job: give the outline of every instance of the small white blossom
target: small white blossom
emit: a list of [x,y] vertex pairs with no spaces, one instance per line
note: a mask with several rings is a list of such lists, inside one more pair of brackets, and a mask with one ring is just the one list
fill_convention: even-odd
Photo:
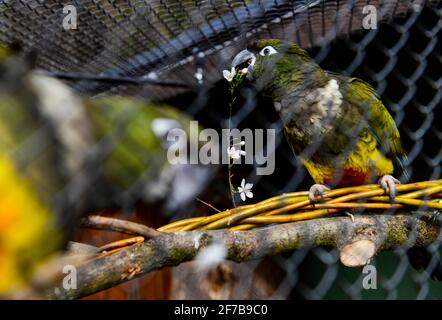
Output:
[[210,269],[216,266],[222,262],[226,258],[227,254],[227,249],[225,245],[221,243],[212,243],[206,247],[201,249],[198,253],[195,259],[197,263],[198,269],[202,271],[205,270]]
[[195,74],[194,75],[194,76],[198,82],[199,83],[201,84],[203,80],[203,69],[201,68],[197,68],[197,70]]
[[246,153],[246,152],[242,150],[238,149],[235,148],[235,146],[231,146],[233,147],[227,148],[227,153],[230,158],[234,160],[239,159],[243,154],[245,157]]
[[159,78],[157,73],[152,71],[153,72],[149,72],[147,75],[147,78],[150,80],[158,80],[158,78]]
[[253,193],[251,192],[253,185],[252,183],[245,183],[245,179],[242,179],[241,185],[242,186],[238,187],[238,191],[243,202],[244,201],[246,200],[246,197],[251,198],[253,198]]
[[234,69],[232,66],[231,71],[225,70],[223,70],[223,76],[227,81],[231,82],[236,74],[236,72],[235,67]]

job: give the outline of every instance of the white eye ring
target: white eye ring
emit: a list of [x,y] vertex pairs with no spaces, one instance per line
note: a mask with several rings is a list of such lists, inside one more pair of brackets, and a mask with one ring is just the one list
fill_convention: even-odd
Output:
[[258,53],[262,56],[267,56],[277,53],[277,51],[271,46],[267,46],[265,47]]

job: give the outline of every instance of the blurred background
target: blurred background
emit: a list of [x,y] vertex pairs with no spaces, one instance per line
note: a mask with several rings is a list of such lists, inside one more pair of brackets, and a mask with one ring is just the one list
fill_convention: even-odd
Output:
[[[222,78],[222,69],[229,69],[232,57],[254,39],[279,38],[295,42],[307,50],[324,69],[359,77],[372,84],[395,119],[408,155],[411,181],[441,179],[442,140],[441,107],[442,90],[441,27],[442,1],[360,0],[241,1],[233,0],[191,1],[135,0],[78,0],[72,1],[0,0],[0,43],[5,53],[1,55],[0,80],[0,121],[0,187],[16,191],[16,202],[8,204],[5,199],[14,199],[9,193],[0,191],[0,257],[5,261],[18,260],[14,265],[0,264],[0,270],[28,269],[30,260],[47,255],[43,251],[18,259],[27,244],[7,245],[16,238],[7,235],[8,217],[21,199],[28,204],[35,200],[47,217],[44,223],[19,222],[15,231],[23,235],[36,233],[37,226],[46,231],[49,224],[55,232],[28,238],[36,245],[54,239],[54,248],[66,238],[98,246],[123,237],[114,233],[75,228],[81,215],[92,213],[140,222],[152,227],[159,227],[177,219],[216,213],[205,202],[220,210],[232,207],[226,165],[170,165],[167,161],[167,131],[177,127],[189,132],[189,120],[197,120],[201,128],[228,129],[230,96],[228,83]],[[363,290],[361,270],[342,267],[335,248],[311,248],[241,264],[226,262],[207,273],[198,272],[193,262],[153,273],[89,297],[93,299],[248,299],[252,298],[299,299],[442,299],[441,284],[412,269],[403,250],[379,253],[374,262],[378,270],[378,290]],[[253,165],[238,164],[232,167],[233,185],[239,185],[242,179],[254,183],[254,202],[285,192],[308,189],[313,182],[302,165],[297,162],[283,137],[281,124],[272,104],[251,88],[243,87],[232,105],[231,128],[274,128],[277,132],[276,167],[273,175],[257,176]],[[367,4],[375,7],[378,21],[374,29],[363,29],[364,8]],[[21,180],[26,187],[14,187]],[[439,246],[430,248],[437,255]]]

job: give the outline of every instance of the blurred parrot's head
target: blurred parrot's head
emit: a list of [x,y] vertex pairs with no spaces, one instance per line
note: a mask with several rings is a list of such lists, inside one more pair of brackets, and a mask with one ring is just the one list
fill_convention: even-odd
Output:
[[253,83],[256,88],[264,94],[273,98],[286,92],[300,85],[308,78],[316,72],[319,68],[308,55],[307,52],[295,44],[276,39],[263,39],[252,43],[244,50],[238,53],[232,61],[230,73],[225,71],[224,75],[229,81],[228,74],[233,76],[239,73],[246,74],[248,79]]

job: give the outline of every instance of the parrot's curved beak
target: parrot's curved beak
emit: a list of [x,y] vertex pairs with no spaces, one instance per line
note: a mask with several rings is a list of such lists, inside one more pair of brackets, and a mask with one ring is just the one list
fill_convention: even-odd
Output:
[[256,56],[251,52],[247,50],[243,50],[236,55],[233,60],[231,66],[233,68],[236,70],[240,70],[240,72],[244,73],[244,74],[249,72],[247,71],[251,71],[256,60]]
[[241,72],[241,73],[250,75],[251,73],[256,60],[256,56],[251,52],[247,50],[243,50],[236,55],[232,61],[231,66],[231,71],[225,70],[223,72],[224,77],[230,82],[236,74],[237,71]]

